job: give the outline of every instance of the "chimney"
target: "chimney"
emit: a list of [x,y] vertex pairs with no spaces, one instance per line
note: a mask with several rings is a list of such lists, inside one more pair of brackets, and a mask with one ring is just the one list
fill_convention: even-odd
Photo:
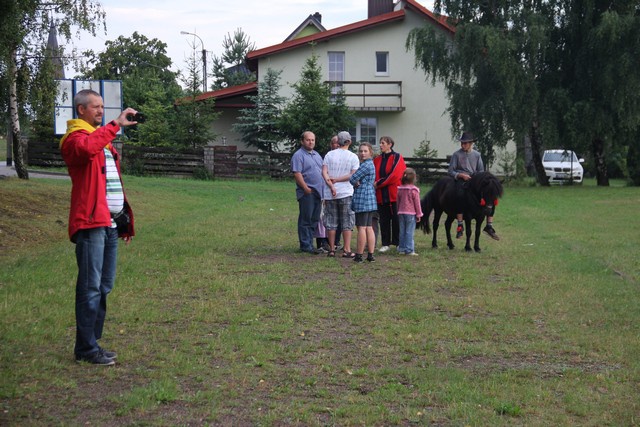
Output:
[[314,18],[320,23],[321,23],[322,17],[322,16],[319,12],[315,12],[313,15]]
[[393,0],[368,0],[368,18],[370,18],[387,13],[392,12],[394,8]]

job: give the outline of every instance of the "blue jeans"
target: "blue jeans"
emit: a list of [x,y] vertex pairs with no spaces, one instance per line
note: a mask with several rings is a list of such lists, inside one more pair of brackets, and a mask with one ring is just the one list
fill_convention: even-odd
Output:
[[80,230],[77,234],[76,249],[76,256],[78,268],[78,276],[76,286],[76,300],[75,304],[76,318],[76,332],[75,355],[80,357],[92,355],[99,350],[97,342],[101,337],[107,309],[107,295],[111,292],[115,281],[118,241],[118,234],[116,228],[99,227],[97,228]]
[[300,247],[302,251],[314,251],[314,236],[318,221],[320,220],[322,202],[317,193],[314,192],[310,194],[305,194],[298,200],[299,204],[298,232]]
[[397,249],[399,253],[404,253],[408,254],[414,252],[414,234],[416,227],[416,215],[400,214],[398,215],[399,221],[399,244]]

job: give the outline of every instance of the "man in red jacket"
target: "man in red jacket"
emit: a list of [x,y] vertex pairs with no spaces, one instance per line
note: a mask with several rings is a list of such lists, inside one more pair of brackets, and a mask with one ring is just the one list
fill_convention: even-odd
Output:
[[[91,90],[82,90],[73,98],[78,118],[67,121],[67,132],[60,141],[60,149],[72,181],[71,203],[69,219],[69,237],[76,245],[76,254],[78,269],[75,306],[76,316],[76,339],[74,352],[76,360],[98,365],[114,366],[117,353],[100,348],[97,342],[101,337],[107,308],[107,296],[112,289],[115,281],[117,250],[119,236],[127,243],[134,237],[133,213],[126,199],[122,184],[118,154],[111,143],[122,126],[137,124],[127,118],[137,112],[131,108],[125,109],[116,119],[101,127],[104,113],[103,101],[101,95]],[[128,221],[116,227],[116,221],[128,217]]]

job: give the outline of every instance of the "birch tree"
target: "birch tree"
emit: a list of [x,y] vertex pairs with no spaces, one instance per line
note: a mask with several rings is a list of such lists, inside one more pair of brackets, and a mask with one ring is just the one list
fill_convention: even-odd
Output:
[[[28,172],[24,163],[21,143],[21,127],[20,118],[28,115],[34,109],[28,103],[30,91],[43,90],[41,78],[37,87],[32,83],[39,80],[32,78],[38,74],[38,60],[44,56],[49,29],[53,23],[57,27],[59,35],[68,41],[82,29],[94,35],[100,26],[104,26],[105,14],[100,3],[94,0],[3,0],[0,9],[0,68],[7,71],[1,80],[2,102],[8,112],[9,132],[13,142],[12,151],[18,178],[28,179]],[[52,88],[54,83],[52,74],[50,82]]]

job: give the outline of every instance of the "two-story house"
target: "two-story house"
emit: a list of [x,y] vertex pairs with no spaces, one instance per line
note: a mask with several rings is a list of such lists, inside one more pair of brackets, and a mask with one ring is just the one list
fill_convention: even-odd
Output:
[[[444,157],[459,147],[451,133],[449,117],[446,111],[448,104],[443,84],[432,86],[427,80],[423,70],[415,68],[414,52],[405,48],[407,37],[412,29],[431,24],[444,33],[453,36],[454,29],[442,17],[438,17],[414,0],[400,0],[394,4],[392,0],[369,0],[368,19],[329,30],[322,27],[320,14],[310,15],[283,43],[255,50],[247,56],[249,67],[256,71],[259,79],[263,78],[268,68],[281,70],[281,95],[291,99],[293,92],[292,84],[299,80],[302,67],[311,55],[317,55],[324,74],[336,91],[343,90],[347,104],[357,117],[351,132],[357,141],[369,141],[376,147],[381,136],[390,135],[396,142],[396,151],[410,157],[423,139],[430,141],[430,147],[438,151],[438,156]],[[204,94],[200,97],[215,97],[217,107],[223,113],[215,125],[216,132],[220,135],[216,143],[243,147],[240,136],[231,129],[240,108],[248,106],[244,95],[256,93],[256,83]]]

